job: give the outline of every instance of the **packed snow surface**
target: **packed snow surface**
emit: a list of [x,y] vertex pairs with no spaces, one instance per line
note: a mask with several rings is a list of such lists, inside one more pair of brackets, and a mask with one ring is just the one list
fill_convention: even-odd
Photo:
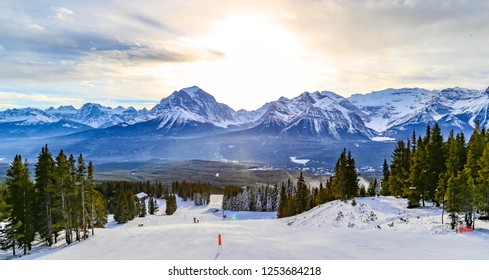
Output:
[[[40,247],[37,251],[19,259],[90,260],[251,260],[265,259],[272,260],[297,259],[322,260],[376,260],[393,259],[398,260],[489,259],[489,224],[476,220],[476,231],[462,234],[450,229],[448,225],[441,223],[442,209],[430,206],[420,209],[406,209],[407,200],[390,197],[379,197],[357,198],[355,207],[351,202],[334,201],[317,207],[305,213],[290,218],[276,219],[276,212],[230,212],[221,210],[222,196],[213,195],[208,206],[193,206],[191,201],[184,202],[178,199],[178,210],[171,216],[166,216],[164,212],[165,206],[162,200],[158,214],[135,219],[121,226],[110,220],[105,229],[96,229],[95,235],[86,240],[69,245],[59,245],[54,248]],[[222,236],[222,253],[218,249],[218,233]],[[449,221],[445,213],[445,224]]]

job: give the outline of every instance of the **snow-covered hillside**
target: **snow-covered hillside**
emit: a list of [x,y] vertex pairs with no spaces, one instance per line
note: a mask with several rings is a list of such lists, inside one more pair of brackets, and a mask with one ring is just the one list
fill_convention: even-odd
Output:
[[[437,208],[413,209],[406,209],[406,200],[390,197],[358,198],[356,207],[349,202],[334,201],[320,206],[298,216],[281,219],[276,219],[274,213],[234,212],[225,211],[226,219],[220,209],[222,196],[212,195],[210,205],[197,207],[190,202],[178,201],[178,211],[172,216],[164,216],[164,202],[160,207],[158,215],[139,218],[119,226],[110,220],[105,229],[98,229],[95,235],[87,240],[67,246],[62,245],[55,248],[37,248],[38,251],[20,259],[140,260],[156,259],[161,260],[255,260],[259,259],[270,260],[300,259],[323,260],[390,260],[489,259],[489,224],[477,220],[475,232],[461,234],[449,229],[448,225],[441,225],[441,210]],[[222,252],[218,252],[217,235],[221,234],[223,243]],[[200,222],[194,223],[194,218]]]

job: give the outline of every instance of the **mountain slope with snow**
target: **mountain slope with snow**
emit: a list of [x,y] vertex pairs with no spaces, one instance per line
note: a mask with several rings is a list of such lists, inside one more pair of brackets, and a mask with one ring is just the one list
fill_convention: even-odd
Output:
[[198,87],[194,86],[193,87],[185,88],[179,91],[176,91],[169,96],[161,100],[160,103],[151,109],[150,113],[156,116],[162,117],[165,119],[171,119],[178,120],[177,124],[180,124],[186,120],[189,120],[202,123],[208,123],[216,126],[225,128],[231,125],[236,125],[238,122],[235,116],[235,111],[227,105],[217,102],[215,98]]
[[[226,212],[227,219],[223,219],[221,210],[222,196],[213,195],[209,206],[193,206],[191,201],[185,202],[179,200],[177,212],[171,216],[164,215],[164,202],[161,203],[158,215],[139,218],[122,225],[109,222],[106,229],[97,229],[95,235],[84,241],[67,246],[58,245],[53,248],[43,247],[37,248],[38,252],[21,258],[25,259],[136,260],[166,259],[171,260],[281,260],[290,259],[333,260],[449,260],[488,259],[489,241],[488,222],[476,221],[476,228],[474,232],[461,234],[449,229],[449,225],[441,223],[441,212],[440,208],[406,209],[407,200],[390,197],[378,197],[357,198],[357,206],[352,206],[350,202],[334,201],[317,207],[305,213],[290,218],[274,219],[275,213],[259,212]],[[222,234],[222,253],[217,250],[217,234]],[[192,222],[195,216],[199,223]]]
[[323,92],[303,93],[297,97],[290,99],[282,98],[274,102],[270,103],[266,111],[252,126],[251,131],[267,134],[300,137],[319,137],[325,139],[339,140],[368,139],[376,135],[373,130],[366,127],[362,119],[368,117],[364,113],[346,99],[334,93],[325,91]]
[[427,124],[434,125],[435,121],[439,123],[444,134],[448,135],[450,130],[460,131],[470,135],[475,126],[475,122],[479,121],[482,127],[489,128],[488,110],[489,106],[489,88],[484,91],[459,88],[455,87],[442,90],[435,90],[431,91],[417,88],[392,89],[364,94],[356,94],[347,98],[369,116],[370,120],[366,120],[366,126],[375,130],[385,136],[391,136],[399,138],[409,137],[413,130],[423,134]]

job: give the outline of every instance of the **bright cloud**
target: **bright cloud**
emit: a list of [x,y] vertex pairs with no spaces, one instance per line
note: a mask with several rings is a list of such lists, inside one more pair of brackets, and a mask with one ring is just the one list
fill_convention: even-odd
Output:
[[[331,90],[346,96],[354,93],[378,90],[390,87],[424,87],[430,89],[458,86],[479,89],[487,88],[489,73],[489,16],[489,4],[485,1],[401,0],[381,1],[331,0],[230,1],[220,0],[198,1],[132,1],[113,3],[109,1],[77,1],[69,2],[54,0],[49,7],[36,1],[1,2],[0,8],[3,12],[0,18],[0,91],[37,93],[54,92],[58,97],[75,98],[96,102],[120,100],[158,100],[183,87],[197,85],[215,96],[218,101],[227,103],[236,109],[255,109],[267,101],[277,99],[281,96],[292,97],[304,91]],[[22,106],[22,99],[13,97],[1,103]],[[41,101],[32,98],[33,103]]]
[[57,7],[55,10],[56,17],[59,19],[63,19],[62,20],[70,18],[73,16],[74,16],[74,12],[71,10],[67,8],[63,7]]

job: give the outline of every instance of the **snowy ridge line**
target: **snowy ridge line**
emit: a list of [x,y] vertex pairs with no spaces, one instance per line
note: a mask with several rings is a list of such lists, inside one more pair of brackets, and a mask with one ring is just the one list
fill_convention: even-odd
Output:
[[105,107],[99,104],[86,103],[79,110],[70,105],[42,110],[34,108],[12,109],[0,112],[0,123],[14,123],[18,126],[28,126],[40,124],[51,124],[63,120],[88,126],[92,128],[107,128],[113,126],[127,127],[157,119],[161,120],[160,128],[164,126],[169,129],[193,122],[212,125],[221,128],[260,128],[254,131],[285,135],[321,136],[337,140],[353,137],[378,141],[386,137],[391,138],[397,134],[436,122],[443,122],[442,128],[446,130],[450,128],[471,131],[478,119],[483,127],[489,128],[489,88],[484,91],[458,88],[450,88],[442,90],[429,90],[417,88],[389,89],[363,94],[355,94],[346,98],[329,91],[317,92],[305,92],[292,99],[282,98],[268,103],[253,111],[240,110],[237,112],[225,104],[218,103],[213,96],[196,86],[192,86],[175,92],[163,99],[150,110],[145,109],[137,110],[133,107]]

